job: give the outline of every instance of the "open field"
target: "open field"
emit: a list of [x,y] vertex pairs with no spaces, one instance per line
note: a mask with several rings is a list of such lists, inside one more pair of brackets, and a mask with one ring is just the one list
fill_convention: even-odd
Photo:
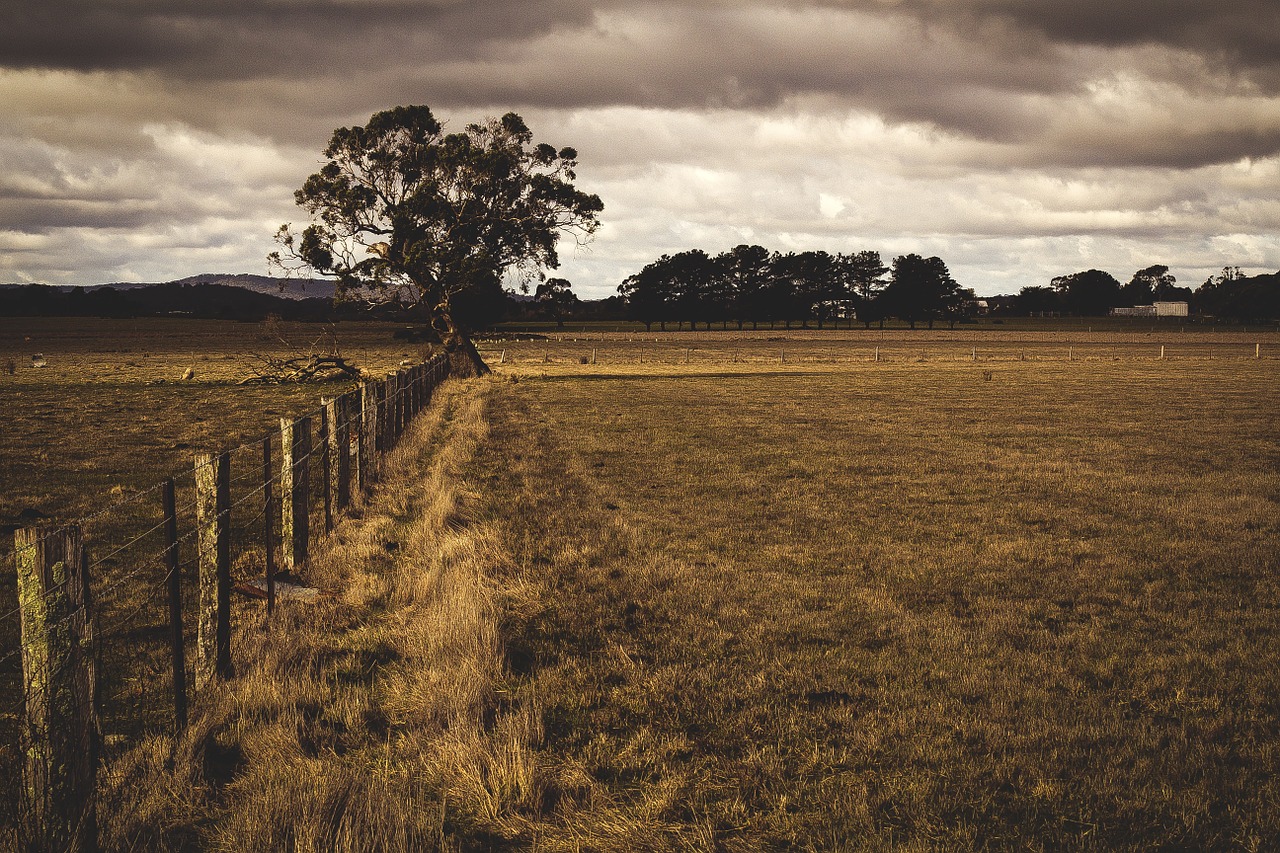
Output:
[[1280,844],[1280,586],[1275,573],[1280,555],[1280,387],[1274,363],[1120,363],[1005,365],[988,381],[971,365],[919,365],[741,376],[604,375],[523,380],[497,395],[482,480],[491,514],[505,522],[517,561],[542,588],[542,609],[515,621],[505,638],[523,690],[541,698],[546,736],[538,748],[552,766],[581,773],[570,807],[532,821],[543,844],[589,838],[595,846],[757,848],[1271,849]]
[[[1275,849],[1280,843],[1280,361],[1241,338],[1242,356],[1148,358],[1146,340],[1109,342],[1134,356],[1018,359],[1010,348],[1061,346],[1059,339],[986,340],[1011,357],[970,364],[969,341],[939,331],[879,339],[903,355],[880,363],[844,355],[865,343],[842,332],[787,340],[796,361],[769,362],[776,341],[758,338],[760,360],[604,360],[605,347],[638,352],[635,340],[596,339],[597,365],[581,365],[570,344],[539,341],[492,380],[451,385],[400,452],[402,471],[317,563],[314,580],[336,596],[320,609],[282,613],[284,629],[266,634],[249,625],[238,677],[214,695],[176,747],[162,736],[123,757],[106,782],[109,847],[396,849]],[[959,347],[955,358],[909,356],[923,344]],[[58,472],[52,453],[41,476],[73,482],[90,470]]]
[[489,362],[510,365],[592,363],[599,365],[634,366],[643,364],[694,365],[837,364],[951,362],[1161,360],[1183,359],[1228,360],[1280,358],[1280,334],[1275,330],[1211,330],[1174,326],[1151,330],[1077,329],[1068,322],[1049,330],[1014,330],[1001,327],[942,329],[768,330],[675,332],[611,331],[590,328],[540,331],[534,334],[513,333],[480,341],[480,348]]
[[[279,429],[280,419],[314,411],[323,396],[335,396],[354,386],[348,381],[277,385],[237,385],[261,363],[257,356],[290,354],[290,342],[306,350],[326,328],[320,325],[227,323],[184,320],[0,319],[0,367],[14,360],[15,372],[0,371],[0,408],[3,426],[0,454],[0,743],[0,761],[13,762],[21,703],[16,581],[9,533],[19,526],[81,519],[98,607],[104,735],[109,756],[136,738],[142,729],[172,725],[166,638],[167,614],[159,481],[175,476],[188,604],[194,598],[193,467],[195,453],[232,449],[232,524],[237,581],[262,572],[261,527],[261,437]],[[402,358],[419,359],[421,347],[392,339],[398,324],[369,324],[338,327],[339,347],[354,363],[378,373],[393,370]],[[14,776],[0,781],[0,827],[9,821]],[[237,603],[236,618],[257,620],[260,606]],[[319,477],[312,477],[313,500],[321,500]],[[48,366],[33,368],[31,356],[39,353]],[[277,434],[272,454],[279,465],[280,443]],[[180,379],[189,368],[196,372],[193,381]]]

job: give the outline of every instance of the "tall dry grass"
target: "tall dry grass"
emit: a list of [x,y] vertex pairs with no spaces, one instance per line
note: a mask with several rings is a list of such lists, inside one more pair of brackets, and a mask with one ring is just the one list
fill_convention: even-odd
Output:
[[448,383],[385,463],[386,477],[358,516],[340,524],[332,543],[306,572],[307,581],[328,594],[317,606],[284,602],[269,626],[249,626],[236,635],[236,677],[200,696],[194,721],[178,742],[158,736],[106,770],[102,792],[104,840],[109,849],[179,849],[347,851],[461,849],[477,824],[499,833],[508,814],[537,802],[540,776],[533,750],[541,737],[539,709],[532,702],[512,702],[504,693],[504,656],[498,632],[499,613],[518,604],[522,591],[492,523],[479,518],[458,474],[487,436],[485,384]]

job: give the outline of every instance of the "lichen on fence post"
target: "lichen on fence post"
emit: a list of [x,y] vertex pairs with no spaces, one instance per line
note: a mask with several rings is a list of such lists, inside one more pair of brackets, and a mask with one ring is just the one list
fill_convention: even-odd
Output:
[[347,509],[350,498],[350,452],[349,429],[348,396],[344,394],[327,401],[325,407],[328,429],[326,434],[331,471],[329,482],[329,503],[335,515]]
[[220,454],[197,454],[195,468],[199,588],[199,614],[197,634],[196,686],[201,689],[213,678],[229,678],[231,674],[230,635],[230,453],[224,452]]
[[360,461],[359,462],[360,486],[363,491],[370,488],[376,476],[376,459],[378,428],[378,398],[376,382],[366,381],[361,386],[361,425],[362,432],[359,450]]
[[283,559],[287,569],[295,572],[305,565],[308,557],[309,535],[309,498],[310,494],[309,461],[311,450],[311,418],[302,416],[295,421],[281,419],[282,450],[281,497],[282,505],[281,518]]
[[385,411],[383,448],[384,452],[391,450],[395,443],[397,436],[397,406],[399,399],[398,377],[396,373],[387,373],[385,381]]
[[334,496],[334,487],[335,483],[334,468],[335,462],[331,435],[333,424],[329,398],[322,398],[319,410],[319,448],[320,462],[319,471],[321,482],[324,534],[328,534],[333,530]]
[[26,711],[22,742],[24,756],[23,773],[22,833],[30,850],[96,850],[97,823],[94,796],[99,741],[91,593],[80,528],[73,526],[58,530],[46,527],[20,529],[14,533],[21,626],[21,643]]

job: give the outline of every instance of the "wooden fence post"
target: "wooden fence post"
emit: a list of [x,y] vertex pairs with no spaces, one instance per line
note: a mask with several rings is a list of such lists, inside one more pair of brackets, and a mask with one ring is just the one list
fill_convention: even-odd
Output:
[[166,566],[171,636],[171,668],[176,732],[181,732],[187,725],[187,709],[185,655],[182,614],[180,566],[178,548],[178,532],[176,502],[176,488],[173,478],[168,478],[162,486],[162,499],[165,529],[165,562]]
[[309,500],[310,496],[309,459],[311,451],[311,417],[302,417],[294,421],[281,419],[282,449],[281,495],[282,546],[284,563],[287,569],[296,572],[306,563],[308,557],[309,537]]
[[387,425],[388,411],[387,384],[386,380],[375,380],[374,384],[377,398],[376,416],[377,430],[376,449],[379,455],[385,452],[389,449],[387,445]]
[[324,531],[326,535],[333,530],[334,494],[335,487],[333,441],[334,420],[331,411],[331,399],[321,397],[319,432],[320,471],[322,498]]
[[199,615],[197,637],[196,688],[201,689],[213,678],[227,678],[231,677],[230,631],[230,453],[197,454],[195,473],[199,563]]
[[394,445],[398,436],[397,427],[398,423],[397,408],[399,399],[397,375],[393,373],[387,373],[385,381],[385,425],[384,452],[390,451]]
[[420,372],[418,367],[414,366],[406,370],[406,374],[409,384],[409,407],[405,422],[411,422],[416,416],[420,409],[420,396],[421,390],[420,381]]
[[347,509],[350,498],[350,458],[349,417],[348,396],[344,394],[326,402],[326,415],[329,426],[327,435],[330,464],[333,470],[330,482],[330,504],[335,515]]
[[378,411],[377,388],[375,382],[367,381],[361,384],[361,440],[359,448],[359,463],[360,485],[363,491],[371,487],[376,475],[376,456],[379,427],[377,419]]
[[273,480],[271,450],[271,435],[263,438],[262,449],[263,517],[265,582],[267,597],[267,610],[268,618],[273,613],[275,605],[275,526],[272,484]]
[[21,647],[27,719],[22,733],[24,810],[22,831],[29,849],[85,851],[97,849],[97,825],[94,792],[98,757],[99,735],[93,641],[92,602],[80,528],[73,526],[59,530],[47,527],[19,529],[14,535],[21,623]]

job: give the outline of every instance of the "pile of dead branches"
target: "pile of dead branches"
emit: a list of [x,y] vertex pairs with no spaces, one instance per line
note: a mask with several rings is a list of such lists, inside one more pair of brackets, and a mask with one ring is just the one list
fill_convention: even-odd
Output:
[[238,384],[277,384],[350,379],[358,381],[361,377],[361,370],[341,355],[337,341],[336,330],[330,326],[303,351],[288,340],[283,331],[283,325],[278,318],[270,317],[263,325],[266,339],[276,339],[288,351],[284,354],[252,353],[254,364],[251,375],[241,380]]
[[239,384],[267,384],[345,379],[357,380],[361,378],[360,369],[341,356],[312,354],[284,357],[254,354],[258,364],[254,375],[241,380]]

